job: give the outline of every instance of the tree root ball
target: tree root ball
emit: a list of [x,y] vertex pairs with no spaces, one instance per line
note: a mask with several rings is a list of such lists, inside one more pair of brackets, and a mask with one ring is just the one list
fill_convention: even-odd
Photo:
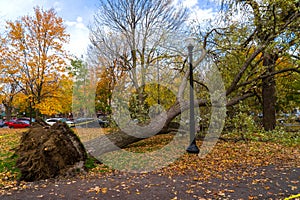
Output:
[[83,145],[75,133],[70,129],[66,123],[59,122],[50,127],[45,125],[43,122],[38,122],[33,124],[31,128],[22,135],[19,146],[16,150],[16,154],[18,157],[16,164],[17,168],[19,168],[21,172],[20,180],[29,181],[33,181],[58,177],[59,176],[71,176],[75,174],[79,171],[86,170],[84,166],[87,159],[87,154]]

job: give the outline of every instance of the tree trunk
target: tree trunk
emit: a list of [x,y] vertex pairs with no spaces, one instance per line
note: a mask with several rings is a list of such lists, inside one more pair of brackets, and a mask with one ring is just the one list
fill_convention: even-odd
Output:
[[[89,153],[96,158],[105,153],[118,150],[125,147],[130,144],[144,139],[154,135],[159,134],[166,133],[179,128],[179,126],[170,122],[181,113],[181,111],[188,110],[189,106],[188,102],[184,102],[180,104],[178,102],[167,111],[166,116],[163,117],[159,115],[152,119],[153,125],[150,124],[147,129],[143,126],[145,132],[141,133],[137,130],[135,136],[128,134],[128,131],[124,132],[120,130],[120,131],[115,132],[84,142],[83,143],[88,153]],[[205,105],[205,102],[197,102],[201,105]]]
[[5,104],[3,104],[5,108],[6,121],[7,119],[7,121],[10,120],[12,117],[12,106],[11,108],[10,104],[3,103]]
[[[153,124],[148,125],[148,129],[144,129],[144,133],[140,133],[137,129],[136,133],[136,137],[132,135],[128,135],[128,131],[125,132],[121,131],[113,132],[106,135],[83,142],[84,145],[87,152],[96,158],[104,154],[109,152],[118,150],[127,146],[135,142],[139,141],[157,134],[161,134],[168,133],[171,131],[179,129],[179,124],[171,122],[174,118],[189,108],[189,103],[187,101],[179,103],[175,103],[166,113],[166,116],[159,115],[152,119]],[[208,101],[204,100],[202,101],[196,101],[194,106],[205,106]]]
[[[275,110],[276,102],[276,85],[275,78],[274,76],[270,76],[262,79],[262,89],[263,109],[263,126],[265,130],[269,131],[274,129],[276,125],[276,108]],[[264,53],[264,56],[263,65],[267,68],[266,75],[275,71],[275,64],[278,57],[279,56],[275,53],[271,54],[267,53]]]

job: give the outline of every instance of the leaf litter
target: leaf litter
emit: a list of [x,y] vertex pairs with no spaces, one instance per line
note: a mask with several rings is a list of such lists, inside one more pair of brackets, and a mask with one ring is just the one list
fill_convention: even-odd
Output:
[[[226,181],[242,181],[248,178],[254,177],[250,184],[255,185],[265,184],[263,188],[266,192],[270,189],[268,177],[262,178],[267,174],[265,170],[258,172],[256,168],[267,166],[275,166],[279,170],[288,167],[300,168],[300,148],[286,146],[271,142],[265,142],[249,141],[231,142],[219,141],[212,151],[206,157],[201,159],[196,155],[186,153],[169,166],[144,174],[132,174],[131,177],[120,183],[116,183],[115,187],[109,187],[98,185],[88,188],[85,193],[100,194],[104,195],[113,191],[119,193],[125,191],[128,195],[132,194],[139,195],[144,193],[136,186],[140,183],[133,181],[135,176],[140,179],[150,174],[163,177],[168,177],[174,184],[178,181],[177,177],[185,175],[186,179],[181,179],[180,184],[186,184],[187,188],[183,193],[196,196],[197,188],[202,187],[206,194],[220,198],[230,197],[235,192],[235,188],[227,188]],[[0,194],[9,194],[17,190],[19,191],[32,188],[44,188],[54,180],[47,180],[33,183],[21,182],[17,181],[17,172],[4,171],[0,173]],[[172,140],[173,135],[159,135],[148,139],[143,140],[141,144],[138,143],[128,147],[126,151],[137,151],[141,152],[152,151],[165,145],[168,141]],[[83,174],[78,177],[83,180],[103,179],[113,182],[113,178],[108,178],[111,176],[123,176],[127,172],[118,171],[99,163],[95,168],[91,169],[88,174]],[[150,189],[157,188],[165,184],[165,187],[170,188],[173,195],[172,199],[178,199],[178,191],[169,184],[163,182],[159,183],[151,183],[145,184],[144,188]],[[224,187],[224,189],[217,190],[207,189],[205,187],[213,178],[222,179],[220,187]],[[299,180],[292,180],[287,187],[291,190],[297,192],[299,184]],[[7,142],[5,138],[12,139],[2,134],[0,139],[2,145]],[[13,144],[10,147],[4,146],[7,152],[13,149]],[[66,184],[74,184],[77,180],[68,180]],[[198,146],[201,146],[201,142],[197,140]],[[61,184],[58,181],[57,188]],[[17,140],[17,136],[12,140]],[[249,195],[249,199],[253,198]],[[255,178],[259,175],[260,178]],[[273,193],[269,192],[270,196]]]

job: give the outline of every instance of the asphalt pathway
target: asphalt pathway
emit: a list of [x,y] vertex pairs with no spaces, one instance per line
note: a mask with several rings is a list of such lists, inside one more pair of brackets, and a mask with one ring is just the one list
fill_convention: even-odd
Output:
[[190,172],[183,175],[167,176],[163,174],[155,173],[136,174],[128,173],[113,173],[101,177],[95,176],[90,177],[41,181],[27,184],[22,186],[8,189],[4,191],[0,198],[2,200],[19,200],[45,199],[49,200],[64,199],[76,200],[85,199],[94,199],[109,200],[114,199],[119,200],[152,200],[156,199],[169,200],[173,200],[180,199],[184,200],[209,199],[283,199],[294,195],[300,197],[300,167],[294,167],[269,165],[248,170],[243,173],[229,170],[220,173],[218,177],[213,177],[207,180],[202,180],[201,175],[196,172]]

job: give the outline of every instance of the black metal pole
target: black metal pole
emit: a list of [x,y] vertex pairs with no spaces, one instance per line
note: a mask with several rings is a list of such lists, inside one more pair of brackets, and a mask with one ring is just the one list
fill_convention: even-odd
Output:
[[159,69],[159,59],[158,61],[159,52],[157,52],[157,82],[158,80],[157,89],[157,103],[160,104],[160,77],[159,72],[160,74]]
[[194,92],[193,73],[193,64],[192,66],[193,58],[193,45],[189,44],[188,46],[189,64],[189,72],[190,82],[189,80],[190,86],[190,144],[188,148],[185,150],[189,153],[193,153],[197,154],[199,153],[199,149],[196,144],[195,135],[195,123],[194,104]]

